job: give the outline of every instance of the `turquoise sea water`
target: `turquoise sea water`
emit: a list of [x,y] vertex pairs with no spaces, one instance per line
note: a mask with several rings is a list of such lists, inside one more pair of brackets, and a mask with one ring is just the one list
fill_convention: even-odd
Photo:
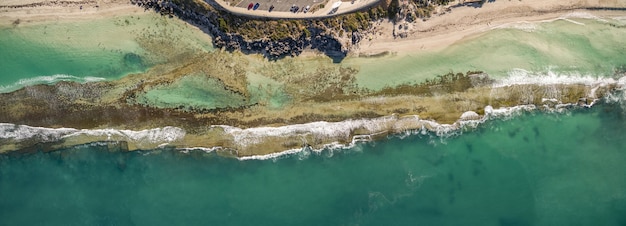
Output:
[[[626,32],[624,28],[626,21],[614,19],[600,20],[573,18],[540,23],[521,23],[494,29],[462,40],[441,51],[421,51],[404,56],[398,56],[383,58],[359,58],[346,60],[346,64],[355,66],[361,69],[357,77],[359,84],[364,87],[376,89],[399,84],[419,82],[437,75],[442,75],[450,72],[483,71],[495,78],[503,78],[509,76],[512,69],[518,68],[541,74],[551,72],[563,75],[577,75],[610,76],[617,70],[624,70],[626,66]],[[379,75],[393,72],[393,79]]]
[[[332,225],[626,225],[626,111],[620,103],[603,103],[588,109],[576,109],[560,114],[540,112],[527,113],[508,119],[496,119],[452,137],[443,138],[428,134],[417,134],[361,144],[346,150],[325,150],[320,153],[303,152],[278,159],[241,161],[199,151],[187,154],[174,150],[151,150],[123,153],[104,145],[85,145],[45,153],[0,155],[0,225]],[[505,77],[514,67],[537,72],[553,66],[558,71],[605,76],[626,63],[624,30],[619,21],[607,23],[593,20],[580,20],[586,25],[564,21],[541,24],[532,32],[516,29],[495,30],[463,43],[456,44],[439,54],[375,59],[346,59],[345,66],[359,66],[358,85],[377,88],[391,83],[412,82],[450,71],[485,70],[495,77]],[[90,26],[60,29],[32,29],[27,32],[57,32],[53,39],[42,39],[41,43],[24,41],[23,37],[36,37],[34,33],[5,35],[10,30],[0,30],[0,93],[3,85],[15,89],[29,84],[11,85],[22,79],[61,74],[74,76],[79,82],[90,76],[114,79],[126,71],[125,64],[136,70],[142,59],[128,54],[134,51],[85,51],[92,44],[76,41],[77,50],[58,40],[72,39]],[[224,98],[234,99],[231,93],[205,88],[216,81],[191,76],[147,93],[140,100],[168,107],[181,103],[209,108],[238,102],[223,103]],[[279,108],[290,100],[271,80],[272,88],[253,90],[272,107]],[[105,23],[113,30],[150,18],[117,18]],[[139,49],[137,42],[121,43],[107,39],[101,41],[110,47],[125,43],[123,50]],[[153,31],[154,24],[148,23],[134,30]],[[169,24],[163,22],[160,26],[169,35]]]
[[[28,85],[43,84],[52,84],[62,80],[69,81],[85,82],[118,79],[128,74],[141,72],[158,63],[171,61],[173,57],[186,52],[204,52],[213,50],[211,38],[196,28],[179,20],[163,17],[155,13],[137,14],[129,16],[106,17],[101,19],[83,20],[68,22],[54,20],[44,23],[25,23],[14,26],[0,27],[0,93],[13,91]],[[170,46],[175,44],[177,48],[163,53],[154,48],[154,43]]]
[[335,151],[325,150],[321,154],[304,152],[279,159],[239,161],[197,151],[185,154],[172,150],[145,151],[128,153],[112,152],[104,146],[83,146],[47,153],[0,157],[0,225],[40,225],[43,221],[48,225],[387,225],[623,225],[626,221],[626,142],[623,135],[626,115],[623,108],[614,104],[602,104],[590,109],[577,109],[564,114],[528,113],[506,120],[494,120],[450,138],[440,138],[429,134],[415,135],[359,145],[347,150]]
[[[35,42],[24,38],[25,35],[33,35],[29,33],[24,34],[18,29],[0,28],[0,73],[2,77],[0,84],[0,92],[9,92],[28,85],[66,80],[82,82],[118,78],[126,74],[145,70],[146,68],[138,54],[130,51],[95,49],[87,50],[74,47],[70,41],[47,40],[43,37],[41,42]],[[97,48],[97,42],[92,45]]]
[[184,106],[187,108],[211,109],[233,107],[234,108],[248,104],[245,97],[225,89],[223,83],[215,79],[209,77],[203,74],[196,75],[187,75],[172,84],[162,85],[147,92],[138,97],[138,103],[167,108],[175,108],[179,106]]

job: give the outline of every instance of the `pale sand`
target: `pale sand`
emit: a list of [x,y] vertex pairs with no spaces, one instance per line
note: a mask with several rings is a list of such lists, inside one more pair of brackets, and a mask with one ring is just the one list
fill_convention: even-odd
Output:
[[[389,22],[379,22],[374,28],[374,34],[368,35],[356,46],[351,47],[352,52],[355,56],[360,54],[369,55],[384,52],[389,52],[401,55],[423,51],[433,51],[440,50],[459,41],[496,28],[522,22],[534,22],[547,21],[574,15],[590,15],[600,17],[611,17],[626,16],[626,11],[613,11],[585,10],[580,8],[593,7],[626,7],[626,0],[498,0],[492,3],[485,3],[482,8],[466,7],[467,6],[452,8],[450,12],[445,12],[445,7],[441,7],[437,10],[441,13],[430,18],[426,21],[420,21],[413,23],[408,23],[409,29],[407,30],[410,35],[406,38],[393,38],[394,25]],[[450,5],[456,5],[460,0]]]
[[[0,0],[0,26],[11,26],[18,18],[20,24],[33,24],[54,22],[61,21],[68,21],[66,22],[106,18],[110,17],[126,15],[137,15],[149,13],[142,8],[133,5],[127,0],[94,0],[90,1],[74,0],[64,0],[67,2],[77,2],[76,4],[56,5],[52,4],[43,6],[18,8],[9,8],[9,6],[24,5],[35,3],[48,3],[51,1],[43,0]],[[86,1],[86,4],[79,4]]]
[[[495,28],[521,22],[533,22],[556,19],[572,13],[582,13],[605,17],[626,16],[626,11],[594,11],[579,9],[587,7],[626,7],[626,0],[498,0],[492,3],[486,3],[482,8],[464,7],[456,7],[447,12],[443,6],[438,8],[439,13],[425,21],[421,21],[407,24],[409,36],[405,38],[393,38],[394,25],[389,22],[377,22],[373,29],[373,34],[368,35],[356,46],[349,46],[353,55],[366,54],[375,54],[383,52],[390,52],[400,55],[428,50],[433,51],[444,48],[461,40]],[[40,2],[50,2],[43,0],[0,0],[0,26],[11,26],[18,18],[21,23],[43,23],[62,20],[67,21],[92,19],[123,15],[145,14],[144,9],[130,4],[128,0],[96,0],[84,5],[82,10],[76,5],[58,5],[22,8],[15,9],[1,6],[7,6]],[[344,37],[342,41],[346,46],[350,44],[349,37]],[[319,55],[310,52],[304,56]],[[449,5],[454,5],[463,0],[458,0]]]

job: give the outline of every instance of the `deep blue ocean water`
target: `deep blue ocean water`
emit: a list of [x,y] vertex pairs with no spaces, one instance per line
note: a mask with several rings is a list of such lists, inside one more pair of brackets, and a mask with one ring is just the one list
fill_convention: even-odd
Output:
[[536,112],[527,113],[508,119],[496,119],[448,138],[419,134],[360,144],[348,150],[325,150],[320,153],[304,152],[277,159],[238,161],[199,151],[187,154],[174,150],[151,150],[126,153],[116,152],[105,145],[87,145],[45,153],[22,155],[5,155],[0,157],[0,225],[539,225],[626,225],[626,140],[624,136],[626,112],[620,104],[598,104],[590,109],[575,109],[561,114]]

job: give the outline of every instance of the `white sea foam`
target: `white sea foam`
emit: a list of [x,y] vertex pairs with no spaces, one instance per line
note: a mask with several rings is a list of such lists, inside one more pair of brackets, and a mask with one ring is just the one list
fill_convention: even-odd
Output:
[[[400,132],[409,133],[408,135],[430,131],[435,133],[438,137],[446,137],[455,135],[460,128],[467,127],[475,127],[486,120],[487,116],[481,117],[476,120],[461,120],[453,124],[441,124],[433,121],[420,119],[416,116],[399,118],[394,116],[371,119],[351,120],[331,123],[323,122],[323,124],[313,123],[289,126],[277,127],[263,127],[263,131],[271,132],[267,135],[251,129],[242,130],[234,127],[222,126],[231,135],[239,133],[236,139],[243,144],[251,144],[250,139],[255,142],[267,136],[285,135],[294,130],[294,126],[296,126],[298,132],[303,133],[310,132],[307,128],[324,132],[329,132],[326,130],[319,130],[319,126],[326,126],[331,125],[333,129],[338,130],[342,129],[345,131],[334,131],[323,135],[329,136],[338,135],[343,136],[349,133],[351,129],[360,128],[364,125],[368,125],[369,128],[376,128],[378,132],[370,135],[359,135],[353,136],[350,143],[344,144],[337,142],[322,145],[321,148],[315,149],[308,147],[263,155],[246,156],[237,158],[240,160],[261,160],[276,159],[282,157],[298,154],[311,151],[312,152],[321,153],[325,151],[331,154],[335,151],[355,148],[357,143],[374,141],[372,137],[386,132],[390,129],[395,128],[403,128],[398,126],[400,124],[413,122],[413,125],[422,125],[419,129],[410,131],[404,129],[391,131],[394,132]],[[513,112],[519,108],[502,108],[493,111],[503,113],[491,115],[493,117],[502,115],[507,111]]]
[[244,160],[262,160],[275,159],[281,157],[290,155],[302,152],[304,150],[302,149],[293,149],[289,150],[280,152],[272,153],[264,155],[258,155],[239,157],[238,159],[243,161]]
[[[462,114],[457,122],[450,124],[441,124],[434,121],[421,119],[417,116],[398,117],[393,116],[371,119],[349,120],[341,122],[315,122],[311,123],[278,127],[266,127],[243,129],[227,126],[221,126],[226,132],[234,137],[236,142],[244,147],[261,141],[265,138],[273,136],[282,137],[297,134],[312,134],[330,137],[340,137],[349,136],[351,131],[358,128],[366,128],[374,133],[369,135],[361,135],[353,136],[352,142],[345,144],[334,142],[324,145],[320,148],[311,150],[315,152],[329,151],[354,148],[356,143],[372,141],[375,132],[382,133],[388,132],[400,136],[409,136],[415,134],[426,134],[431,131],[438,137],[444,138],[461,134],[464,128],[475,128],[486,121],[494,119],[506,119],[518,116],[524,112],[530,112],[539,109],[534,105],[519,105],[519,106],[495,108],[487,105],[484,109],[485,115],[481,116],[474,112],[469,111]],[[609,79],[585,78],[581,79],[564,76],[563,77],[532,80],[537,84],[571,84],[575,83],[592,84],[603,84],[614,83],[615,80]],[[274,159],[303,152],[306,148],[293,149],[282,152],[260,155],[240,157],[239,160],[250,160],[254,159],[261,160]],[[546,104],[545,109],[560,112],[578,104],[574,103],[561,104],[558,100],[544,98],[544,101],[551,101],[559,103],[550,109]],[[532,84],[528,80],[516,84]],[[618,80],[626,84],[626,77]],[[506,81],[512,84],[517,82]]]
[[54,141],[60,139],[62,136],[73,133],[79,131],[71,128],[60,128],[56,129],[52,128],[36,127],[27,126],[23,125],[18,125],[7,123],[0,123],[0,139],[11,139],[19,141],[32,138],[36,138],[42,141]]
[[586,25],[583,23],[571,19],[590,19],[598,21],[607,22],[607,20],[601,18],[586,12],[575,12],[573,13],[566,14],[557,18],[539,21],[537,22],[521,21],[502,24],[494,27],[491,29],[514,29],[521,30],[527,32],[533,32],[540,29],[539,24],[544,23],[550,23],[558,20],[562,20],[579,25]]
[[504,24],[493,27],[492,29],[514,29],[521,30],[527,32],[533,32],[537,30],[539,28],[537,24],[535,23],[530,22],[526,21],[518,21],[520,22],[516,22],[508,23]]
[[572,12],[574,13],[569,13],[553,19],[544,20],[536,22],[522,21],[507,23],[493,27],[492,29],[514,29],[521,30],[527,32],[533,32],[540,29],[539,24],[544,23],[549,23],[560,20],[566,21],[575,24],[583,26],[585,25],[585,23],[573,20],[571,19],[586,19],[593,20],[601,22],[608,22],[607,20],[587,12]]
[[260,127],[244,129],[223,125],[217,126],[223,128],[225,132],[233,136],[234,138],[234,142],[243,147],[261,142],[263,137],[280,137],[311,134],[316,136],[325,137],[340,137],[349,138],[350,132],[356,129],[363,128],[369,131],[379,131],[386,130],[386,122],[398,119],[394,116],[389,116],[373,119],[364,119],[350,120],[339,122],[328,122],[322,121],[278,127]]
[[491,105],[485,107],[485,117],[510,117],[518,115],[522,112],[527,111],[531,111],[536,110],[536,106],[534,105],[522,105],[511,107],[503,107],[496,109],[495,110]]
[[353,136],[351,142],[346,144],[335,142],[323,145],[317,149],[311,149],[308,147],[263,155],[246,156],[237,158],[240,160],[261,160],[274,159],[309,151],[320,153],[325,150],[332,154],[336,150],[350,149],[355,147],[357,143],[374,141],[372,137],[383,133],[390,132],[394,133],[401,132],[408,133],[407,127],[402,127],[410,124],[413,129],[411,134],[417,133],[432,132],[441,138],[457,135],[461,128],[472,127],[473,129],[490,118],[501,117],[509,117],[524,110],[534,110],[534,106],[517,106],[517,107],[493,109],[490,105],[485,108],[486,115],[481,117],[475,113],[471,115],[473,119],[460,120],[453,124],[441,124],[434,121],[421,119],[417,116],[400,118],[392,116],[370,119],[350,120],[339,122],[318,122],[303,124],[278,127],[266,127],[243,129],[227,126],[219,126],[224,128],[225,132],[235,137],[235,142],[243,147],[259,142],[266,138],[275,136],[279,137],[292,136],[295,134],[312,134],[330,137],[339,137],[348,136],[353,129],[362,128],[367,128],[374,133],[370,135],[359,135]]
[[14,83],[9,85],[0,85],[0,93],[12,92],[19,89],[23,87],[41,84],[53,84],[60,81],[73,81],[82,83],[103,81],[107,79],[106,78],[86,76],[88,77],[80,77],[71,75],[63,74],[55,74],[57,75],[44,76],[40,76],[31,78],[27,78],[21,79]]
[[567,18],[563,18],[562,20],[572,23],[579,25],[580,25],[584,26],[585,24],[581,22],[575,21]]
[[102,129],[84,129],[64,136],[63,138],[82,135],[95,136],[107,136],[109,140],[115,137],[119,137],[138,142],[158,143],[165,142],[172,142],[181,139],[185,136],[185,132],[182,128],[168,126],[167,127],[150,129],[138,131],[128,130]]
[[467,111],[462,114],[460,118],[462,120],[473,120],[481,118],[481,116],[477,113],[473,111]]
[[573,13],[569,13],[562,16],[559,18],[565,19],[576,18],[585,19],[589,19],[604,22],[608,22],[607,20],[592,14],[588,12],[571,12]]
[[[330,154],[326,157],[331,157],[335,151],[341,150],[354,149],[357,143],[364,142],[368,142],[372,141],[370,135],[359,135],[357,139],[353,139],[349,144],[343,144],[338,142],[334,142],[327,144],[322,145],[321,148],[313,149],[310,147],[305,147],[298,149],[292,149],[280,152],[272,153],[264,155],[258,155],[238,157],[239,160],[261,160],[276,159],[293,155],[303,155],[302,159],[307,158],[310,154],[312,152],[319,154],[323,153],[325,151]],[[363,137],[367,137],[371,139],[358,139]]]
[[[273,159],[300,153],[304,156],[314,152],[320,153],[325,149],[332,155],[333,150],[353,148],[360,142],[367,142],[372,141],[374,136],[381,134],[403,134],[407,135],[432,133],[437,136],[444,138],[462,133],[464,128],[475,128],[489,119],[515,117],[523,112],[537,110],[537,105],[521,105],[513,107],[501,108],[485,107],[483,117],[472,111],[465,112],[461,115],[458,121],[452,124],[441,124],[434,121],[421,119],[418,115],[398,117],[394,115],[371,119],[356,119],[337,122],[327,122],[323,121],[277,127],[262,127],[243,129],[225,125],[213,126],[222,128],[225,133],[233,137],[234,148],[245,148],[264,141],[272,137],[282,138],[289,137],[302,139],[305,144],[307,137],[328,138],[331,142],[313,149],[309,147],[289,150],[271,154],[240,157],[240,161],[256,159],[260,160]],[[122,140],[163,145],[185,138],[185,130],[175,127],[165,127],[139,131],[127,130],[103,129],[80,130],[71,128],[61,128],[57,129],[0,123],[0,139],[8,139],[21,140],[33,138],[43,141],[52,141],[79,136],[105,137],[109,140]],[[563,84],[583,84],[597,87],[611,84],[616,85],[616,89],[626,90],[626,76],[618,79],[587,76],[558,75],[551,72],[540,74],[518,69],[512,72],[509,77],[496,82],[494,88],[526,84],[550,85]],[[553,102],[552,108],[548,105],[544,105],[547,110],[553,109],[559,112],[578,104],[576,103],[562,103],[556,98],[543,98],[542,102]],[[223,147],[194,147],[192,148],[180,148],[181,152],[188,152],[195,149],[211,152]],[[622,94],[609,94],[607,98],[611,100],[619,100],[623,101],[626,97]],[[365,130],[372,134],[351,136],[355,130]],[[350,143],[346,144],[333,141],[339,139],[351,139]]]
[[626,16],[619,16],[615,17],[610,18],[612,19],[623,23],[626,23]]
[[567,85],[576,84],[580,84],[594,86],[600,86],[610,84],[617,84],[616,80],[612,78],[575,74],[560,74],[551,70],[547,70],[546,72],[534,72],[516,68],[510,71],[509,72],[507,77],[496,81],[493,85],[494,88],[518,85],[558,85],[563,84]]
[[576,24],[581,25],[585,25],[585,24],[571,19],[584,19],[593,20],[601,22],[609,22],[605,19],[597,16],[587,12],[573,12],[571,13],[565,14],[559,17],[553,19],[543,20],[538,22],[541,23],[548,23],[553,22],[558,20],[562,20]]
[[108,140],[127,140],[137,142],[160,144],[172,142],[181,139],[185,136],[185,132],[183,129],[171,126],[138,131],[128,130],[102,129],[94,129],[90,130],[86,129],[80,130],[72,128],[54,128],[34,127],[23,125],[18,125],[7,123],[0,123],[0,139],[12,139],[17,141],[34,138],[44,142],[56,141],[67,138],[84,135],[97,137],[106,136]]
[[215,147],[193,147],[181,148],[177,149],[184,153],[189,153],[189,152],[194,150],[198,150],[202,151],[206,153],[209,153],[223,149],[223,147],[217,146]]
[[557,99],[553,98],[542,98],[542,101],[541,102],[543,103],[548,102],[559,103],[561,102]]
[[620,89],[622,89],[626,88],[626,75],[618,79],[617,84]]
[[619,103],[626,104],[626,76],[624,76],[617,81],[617,84],[615,89],[619,91],[620,92],[613,92],[608,94],[604,99],[605,99],[609,102],[614,103]]

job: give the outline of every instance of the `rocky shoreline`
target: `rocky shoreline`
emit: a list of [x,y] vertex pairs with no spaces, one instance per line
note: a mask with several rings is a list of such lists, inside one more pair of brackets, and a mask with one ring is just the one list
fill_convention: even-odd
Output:
[[[616,95],[624,89],[625,77],[600,79],[566,84],[569,78],[565,78],[557,84],[539,82],[530,84],[513,84],[499,85],[483,74],[460,75],[455,80],[396,87],[381,91],[379,95],[349,101],[322,103],[307,102],[300,105],[295,105],[281,112],[266,112],[261,109],[240,109],[232,112],[220,111],[205,114],[170,109],[162,109],[145,106],[114,103],[89,106],[78,100],[98,100],[112,88],[110,83],[92,83],[82,84],[62,82],[53,86],[41,85],[33,86],[8,94],[0,94],[7,103],[1,105],[12,107],[0,113],[0,121],[9,123],[0,123],[0,153],[5,153],[56,150],[77,145],[105,142],[122,145],[124,151],[170,148],[185,150],[198,148],[216,150],[219,155],[241,158],[263,155],[268,155],[306,148],[320,150],[333,146],[342,147],[363,141],[372,141],[390,135],[414,131],[434,133],[438,135],[452,134],[470,124],[479,123],[493,116],[504,115],[521,110],[538,110],[553,111],[590,107],[607,96]],[[306,108],[305,106],[316,106],[302,115],[289,115],[284,112]],[[84,90],[80,96],[63,94],[62,90]],[[446,90],[448,94],[431,96],[427,93],[439,93]],[[525,95],[529,93],[543,93],[545,96]],[[426,93],[418,94],[423,88],[427,88]],[[20,100],[20,104],[13,104]]]
[[[194,9],[200,6],[194,6],[180,5],[170,1],[152,0],[131,0],[131,3],[149,10],[154,10],[164,15],[175,16],[183,20],[196,26],[213,37],[215,47],[224,49],[230,51],[234,51],[238,50],[248,54],[253,53],[262,55],[269,59],[274,60],[289,56],[298,56],[306,49],[313,49],[319,51],[332,58],[335,62],[339,62],[347,56],[348,50],[342,45],[340,41],[331,35],[327,34],[324,30],[311,27],[306,28],[308,32],[296,38],[289,37],[276,40],[271,40],[268,38],[257,40],[247,40],[240,34],[225,32],[220,30],[218,22],[220,17],[217,13],[209,11],[201,13]],[[219,10],[221,14],[227,14],[223,10]]]

